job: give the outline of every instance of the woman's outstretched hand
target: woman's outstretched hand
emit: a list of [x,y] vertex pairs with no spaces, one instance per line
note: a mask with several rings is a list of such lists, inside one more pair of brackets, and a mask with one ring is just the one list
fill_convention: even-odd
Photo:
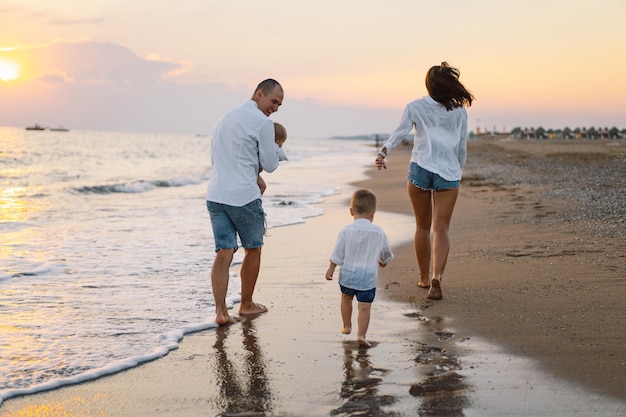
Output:
[[382,155],[378,155],[375,161],[376,166],[378,170],[385,169],[387,169],[385,161]]

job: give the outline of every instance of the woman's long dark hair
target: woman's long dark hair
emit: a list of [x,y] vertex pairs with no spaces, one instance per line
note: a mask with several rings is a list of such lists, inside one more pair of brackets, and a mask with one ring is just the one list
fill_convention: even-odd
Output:
[[459,80],[460,73],[458,69],[449,66],[447,62],[442,62],[441,65],[431,67],[427,73],[425,82],[429,95],[436,101],[443,105],[449,110],[466,105],[471,106],[474,96],[463,86]]

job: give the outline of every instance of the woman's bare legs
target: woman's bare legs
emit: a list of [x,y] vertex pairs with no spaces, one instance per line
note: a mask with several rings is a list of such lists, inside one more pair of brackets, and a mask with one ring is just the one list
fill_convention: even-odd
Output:
[[[431,253],[433,260],[433,275],[430,284],[430,289],[427,297],[431,299],[442,299],[441,282],[446,264],[450,246],[448,234],[449,226],[454,208],[458,195],[458,189],[439,190],[434,192],[416,187],[409,182],[408,189],[416,220],[415,247],[416,255],[420,272],[420,281],[417,286],[426,287],[428,282]],[[433,231],[432,248],[430,237],[431,226]]]
[[448,233],[452,215],[458,195],[458,189],[448,189],[446,190],[440,190],[435,193],[434,202],[434,211],[435,213],[433,225],[433,245],[434,249],[433,258],[433,277],[441,278],[443,274],[447,261],[450,245]]
[[434,194],[433,205],[434,209],[433,234],[433,274],[431,282],[431,288],[427,297],[431,299],[442,299],[441,282],[447,261],[450,247],[448,232],[451,219],[454,208],[458,195],[458,189],[437,190]]
[[351,326],[352,306],[353,296],[347,295],[343,293],[341,295],[341,313],[343,325],[341,332],[344,334],[351,334]]
[[432,191],[420,189],[408,181],[408,192],[413,209],[416,222],[416,228],[414,242],[414,247],[419,270],[420,280],[417,285],[423,288],[428,288],[430,279],[431,240],[430,235],[432,216]]

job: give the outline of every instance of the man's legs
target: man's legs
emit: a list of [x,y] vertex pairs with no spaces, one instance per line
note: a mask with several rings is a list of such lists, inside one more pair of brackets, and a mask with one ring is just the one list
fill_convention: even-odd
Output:
[[225,301],[228,288],[229,278],[229,269],[233,258],[234,250],[232,249],[222,249],[216,252],[216,256],[212,268],[211,275],[213,294],[215,300],[216,314],[215,322],[220,326],[236,322],[236,320],[230,317]]
[[244,315],[263,313],[269,311],[266,307],[253,301],[253,294],[260,270],[261,254],[261,247],[256,248],[244,248],[245,252],[241,268],[241,280],[242,284],[241,299],[239,314]]

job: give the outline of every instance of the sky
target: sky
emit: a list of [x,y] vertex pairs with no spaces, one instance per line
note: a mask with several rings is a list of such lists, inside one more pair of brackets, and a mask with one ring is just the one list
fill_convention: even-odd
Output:
[[460,70],[462,82],[477,98],[468,110],[470,130],[508,131],[515,127],[571,128],[580,127],[626,127],[626,0],[450,0],[441,2],[414,0],[268,0],[263,2],[248,0],[0,0],[0,126],[23,127],[34,124],[75,129],[207,134],[227,110],[249,99],[256,85],[265,78],[276,78],[286,91],[282,107],[271,118],[285,125],[290,137],[323,137],[393,132],[407,103],[428,94],[423,83],[427,69],[444,61]]

